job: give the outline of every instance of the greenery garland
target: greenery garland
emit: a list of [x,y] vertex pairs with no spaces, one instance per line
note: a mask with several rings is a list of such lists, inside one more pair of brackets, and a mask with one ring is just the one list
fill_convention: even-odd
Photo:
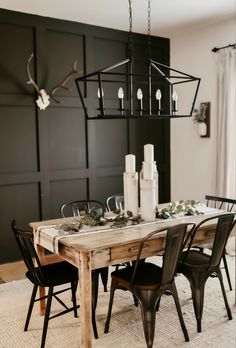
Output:
[[182,200],[177,202],[172,202],[165,208],[164,208],[160,211],[159,212],[157,208],[156,214],[156,218],[167,219],[173,216],[174,215],[182,213],[184,215],[197,215],[202,214],[198,211],[197,207],[197,203],[198,205],[199,201],[191,200],[184,201]]
[[72,234],[79,231],[84,226],[96,227],[94,226],[103,226],[107,224],[107,223],[111,223],[110,228],[121,228],[126,226],[128,222],[131,222],[131,225],[138,224],[143,221],[140,216],[133,216],[132,212],[127,211],[127,215],[119,210],[116,210],[112,213],[116,214],[115,218],[108,218],[104,216],[104,212],[102,208],[97,209],[93,208],[87,211],[81,211],[79,217],[74,219],[77,220],[73,223],[65,223],[57,226],[58,232],[60,234]]
[[[124,227],[129,223],[132,225],[138,224],[143,221],[140,215],[134,217],[131,211],[127,211],[127,214],[118,210],[113,211],[115,218],[108,218],[104,216],[104,212],[102,208],[97,209],[93,208],[87,211],[81,211],[79,217],[75,219],[75,223],[65,223],[57,226],[58,232],[60,234],[72,234],[80,231],[83,226],[88,226],[92,227],[99,226],[103,226],[110,222],[110,228],[120,228]],[[156,218],[163,219],[167,219],[181,213],[184,215],[188,215],[201,214],[197,209],[198,201],[190,200],[184,201],[182,200],[178,202],[172,202],[165,208],[160,211],[156,210]]]

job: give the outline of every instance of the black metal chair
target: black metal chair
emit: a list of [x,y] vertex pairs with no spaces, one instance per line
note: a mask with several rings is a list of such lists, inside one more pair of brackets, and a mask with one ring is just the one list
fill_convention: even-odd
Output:
[[[224,209],[228,212],[232,212],[235,211],[236,205],[236,201],[235,199],[231,199],[220,197],[208,195],[205,196],[207,206],[216,208],[220,209]],[[223,254],[222,259],[224,267],[226,274],[229,286],[229,289],[232,290],[232,286],[229,272],[227,263],[226,254],[226,249],[225,247]],[[204,248],[212,249],[212,245],[210,243],[209,245],[205,245]],[[200,249],[202,251],[204,250],[201,246]]]
[[[62,217],[68,217],[73,216],[75,217],[80,215],[82,211],[88,212],[92,209],[97,209],[101,208],[104,214],[105,212],[105,206],[102,202],[95,200],[78,200],[80,201],[76,201],[62,205],[60,209]],[[96,270],[93,272],[98,275],[100,274],[104,289],[104,292],[107,292],[108,274],[108,267],[104,267]]]
[[123,194],[118,194],[110,196],[106,199],[106,206],[107,210],[111,212],[111,211],[118,210],[123,210],[124,208],[124,198]]
[[[141,307],[144,332],[146,343],[148,348],[151,348],[153,345],[155,326],[156,313],[159,307],[161,297],[167,291],[173,296],[175,303],[181,326],[186,341],[189,341],[188,333],[185,325],[180,306],[177,291],[175,284],[175,276],[176,268],[182,248],[188,225],[189,224],[180,224],[166,229],[152,232],[143,239],[140,244],[135,265],[112,272],[111,275],[112,280],[110,294],[110,299],[107,318],[104,332],[108,334],[115,289],[129,290],[137,299]],[[167,230],[165,251],[163,259],[163,264],[162,268],[150,262],[140,262],[143,249],[147,249],[149,247],[148,242],[154,235]]]
[[[203,310],[205,285],[208,278],[213,274],[219,278],[220,283],[225,305],[229,320],[233,319],[227,299],[224,286],[223,279],[220,267],[220,262],[222,258],[227,240],[231,231],[235,224],[234,219],[235,213],[221,214],[217,217],[209,217],[197,225],[191,236],[187,250],[182,253],[178,266],[177,271],[183,274],[188,280],[191,286],[193,303],[197,324],[197,331],[201,333],[201,323]],[[217,225],[213,227],[209,227],[210,230],[206,229],[207,233],[213,233],[214,237],[212,250],[210,255],[197,250],[192,249],[192,246],[195,239],[200,228],[206,227],[205,224],[212,222],[217,219]]]
[[[27,331],[33,307],[35,302],[41,299],[47,298],[46,310],[45,312],[41,344],[41,348],[45,346],[46,337],[49,320],[62,315],[71,311],[74,311],[74,316],[77,317],[77,308],[80,307],[76,305],[76,286],[78,279],[78,269],[65,261],[46,265],[41,265],[33,244],[33,237],[32,232],[23,231],[16,227],[15,220],[13,220],[11,226],[15,236],[18,245],[28,270],[26,273],[26,277],[34,284],[24,328],[24,331]],[[66,290],[71,290],[73,306],[70,308],[57,296]],[[53,296],[65,309],[64,310],[54,315],[50,316],[51,305]],[[41,298],[36,299],[37,288],[40,287],[48,288],[48,295]],[[54,287],[61,285],[68,284],[69,282],[70,286],[62,290],[54,291]],[[32,257],[34,261],[33,263]]]
[[103,212],[104,213],[106,209],[104,204],[101,202],[97,200],[79,200],[77,201],[76,201],[68,203],[62,205],[60,209],[61,215],[63,217],[68,217],[75,216],[73,217],[80,216],[81,214],[81,212],[88,212],[92,209],[97,209],[101,208]]
[[[105,205],[108,212],[112,212],[116,210],[120,211],[124,210],[124,198],[123,194],[118,194],[110,196],[106,199],[106,201]],[[118,270],[120,266],[130,267],[129,266],[133,263],[127,262],[124,263],[115,265],[113,265],[117,268],[115,269]],[[137,307],[137,303],[135,299],[135,303]]]
[[[95,200],[80,200],[76,201],[62,205],[60,209],[62,217],[68,217],[72,216],[77,217],[83,212],[88,212],[92,209],[102,209],[102,212],[105,213],[105,206],[102,202]],[[103,282],[104,291],[107,292],[108,275],[109,267],[104,267],[92,271],[92,297],[93,301],[92,304],[92,318],[94,333],[95,338],[98,338],[96,323],[96,311],[98,295],[99,281],[99,275],[101,276],[102,284]]]

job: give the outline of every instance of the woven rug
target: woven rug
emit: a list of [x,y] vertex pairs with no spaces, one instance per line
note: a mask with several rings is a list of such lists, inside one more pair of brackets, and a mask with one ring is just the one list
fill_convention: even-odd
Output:
[[[235,291],[228,291],[228,283],[225,281],[227,295],[233,316],[233,320],[228,321],[218,279],[213,277],[209,279],[206,287],[204,309],[202,324],[202,333],[196,333],[196,322],[193,310],[189,282],[180,274],[176,280],[181,306],[191,342],[185,342],[175,308],[172,296],[162,296],[160,309],[156,317],[156,328],[153,348],[171,347],[202,348],[236,348],[236,320]],[[39,348],[41,339],[43,318],[39,316],[37,304],[35,305],[28,332],[23,331],[26,313],[28,307],[32,286],[28,280],[21,280],[0,285],[0,348]],[[93,341],[93,348],[146,348],[141,319],[140,308],[134,306],[131,294],[120,290],[116,290],[109,334],[103,334],[109,299],[109,293],[104,293],[100,286],[97,314],[97,320],[99,339]],[[78,348],[80,335],[79,318],[74,318],[71,312],[49,322],[49,326],[46,343],[46,348]],[[227,256],[233,285],[235,290],[235,257]],[[68,291],[63,296],[70,304],[70,295]],[[53,301],[53,313],[59,309],[58,305]]]

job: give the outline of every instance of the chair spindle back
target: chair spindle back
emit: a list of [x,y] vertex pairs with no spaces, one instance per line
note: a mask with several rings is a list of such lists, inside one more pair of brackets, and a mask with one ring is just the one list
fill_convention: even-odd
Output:
[[[41,269],[41,264],[39,260],[38,256],[35,250],[33,242],[33,233],[29,231],[24,231],[16,227],[16,223],[14,219],[11,224],[12,230],[16,239],[19,248],[25,264],[28,270],[39,284],[41,283],[43,279],[43,275]],[[36,272],[36,268],[37,266],[37,270]]]

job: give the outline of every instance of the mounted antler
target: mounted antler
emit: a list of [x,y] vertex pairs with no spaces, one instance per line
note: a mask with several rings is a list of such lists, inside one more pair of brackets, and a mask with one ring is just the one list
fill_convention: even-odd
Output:
[[34,54],[32,53],[28,59],[27,62],[27,71],[29,79],[30,80],[26,83],[28,84],[32,84],[35,89],[39,98],[35,101],[40,109],[41,110],[45,110],[45,109],[50,103],[49,98],[53,99],[56,103],[61,103],[54,96],[54,94],[57,90],[61,88],[69,90],[69,88],[65,86],[71,75],[78,72],[77,67],[77,61],[74,62],[73,69],[66,76],[60,84],[53,88],[49,94],[48,95],[44,89],[39,89],[38,85],[36,83],[33,79],[30,72],[30,64]]
[[65,85],[70,78],[72,74],[78,73],[77,65],[77,61],[75,61],[73,67],[73,68],[63,80],[62,82],[52,89],[50,93],[49,94],[52,100],[53,99],[56,103],[60,103],[60,101],[59,101],[54,97],[54,93],[59,89],[62,88],[67,90],[71,90],[66,86]]
[[27,71],[29,79],[30,80],[26,83],[28,84],[32,84],[35,88],[38,95],[41,96],[41,93],[38,86],[33,79],[31,75],[29,67],[30,65],[30,63],[34,55],[33,53],[32,53],[29,58],[27,62]]
[[36,83],[33,79],[31,75],[29,65],[30,67],[30,63],[33,58],[34,54],[32,52],[28,60],[27,61],[27,65],[26,67],[29,78],[29,81],[26,83],[29,85],[33,85],[36,90],[36,91],[38,95],[38,96],[42,97],[42,95],[37,84]]
[[36,101],[37,104],[40,109],[40,110],[44,110],[50,103],[49,98],[50,100],[50,96],[46,93],[47,92],[43,89],[40,90],[38,86],[33,79],[31,75],[29,67],[30,65],[30,63],[34,55],[32,52],[27,62],[27,71],[29,79],[30,80],[26,83],[28,84],[32,84],[36,90],[37,94],[39,98]]

